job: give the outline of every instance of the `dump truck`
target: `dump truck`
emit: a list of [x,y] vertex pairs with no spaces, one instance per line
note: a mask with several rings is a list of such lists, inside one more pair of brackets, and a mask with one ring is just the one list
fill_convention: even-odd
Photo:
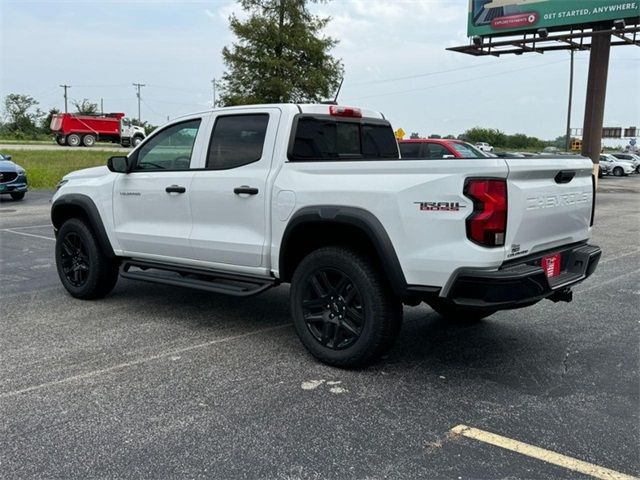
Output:
[[93,147],[97,141],[105,141],[120,144],[125,147],[131,146],[135,147],[146,137],[145,130],[141,127],[133,125],[130,120],[126,118],[124,113],[114,113],[87,115],[69,113],[53,114],[50,126],[52,134],[59,145]]

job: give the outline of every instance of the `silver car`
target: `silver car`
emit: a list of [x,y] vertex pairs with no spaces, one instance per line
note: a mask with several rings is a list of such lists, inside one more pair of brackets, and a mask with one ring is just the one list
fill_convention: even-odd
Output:
[[631,174],[635,172],[633,164],[619,159],[609,154],[601,154],[599,162],[602,169],[603,166],[609,171],[605,174],[611,174],[615,176],[622,176]]

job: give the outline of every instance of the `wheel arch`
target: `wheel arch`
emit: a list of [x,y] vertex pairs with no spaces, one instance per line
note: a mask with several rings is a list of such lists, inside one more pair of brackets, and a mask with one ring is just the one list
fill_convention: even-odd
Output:
[[316,249],[330,244],[352,246],[371,254],[382,269],[394,293],[401,298],[407,295],[407,283],[394,247],[384,227],[377,217],[370,212],[361,208],[346,206],[310,206],[301,209],[293,215],[284,232],[279,252],[279,275],[282,282],[290,282],[296,267],[306,254]]
[[53,204],[51,210],[51,219],[56,233],[66,220],[73,218],[80,218],[86,221],[92,229],[105,255],[110,258],[116,257],[114,251],[109,240],[97,207],[91,198],[85,195],[79,194],[69,194],[59,197]]

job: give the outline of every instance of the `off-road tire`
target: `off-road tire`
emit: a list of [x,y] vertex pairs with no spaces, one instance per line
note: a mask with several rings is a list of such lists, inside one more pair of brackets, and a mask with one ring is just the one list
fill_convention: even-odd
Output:
[[[314,357],[326,364],[343,368],[356,368],[371,363],[385,353],[393,344],[401,328],[402,316],[402,304],[393,294],[384,276],[372,260],[355,250],[337,246],[319,248],[306,256],[297,267],[292,278],[290,294],[290,308],[296,331],[302,343]],[[350,282],[351,287],[347,286],[343,297],[338,289],[325,288],[327,292],[331,290],[333,294],[322,297],[313,286],[313,279],[324,272],[334,279],[341,279],[340,275]],[[345,313],[341,325],[348,320],[351,327],[356,326],[359,332],[357,335],[343,326],[340,326],[342,339],[335,345],[339,336],[336,332],[336,325],[322,321],[308,324],[307,318],[327,315],[345,308],[358,317],[351,317]],[[333,333],[325,336],[333,336],[333,345],[325,344],[315,336],[321,329],[323,339],[325,335],[323,328],[326,323]],[[323,313],[311,314],[303,304],[307,305],[319,302],[323,304],[313,307],[324,309]],[[334,298],[336,303],[325,305],[321,298]],[[352,304],[339,302],[350,302],[357,297],[356,308]],[[342,280],[336,280],[334,286],[341,284]],[[359,323],[354,322],[352,318],[360,318]],[[316,299],[308,299],[314,295],[318,295]],[[317,323],[323,327],[314,327]],[[318,328],[314,334],[312,328]]]
[[[57,234],[55,250],[56,263],[58,274],[63,285],[73,297],[81,299],[97,299],[103,297],[113,290],[118,278],[118,265],[116,261],[107,257],[102,250],[91,228],[83,221],[77,218],[73,218],[64,222]],[[70,257],[76,258],[78,264],[85,263],[87,268],[79,269],[84,277],[77,281],[69,271],[70,266],[73,261]],[[69,254],[70,242],[72,246],[78,244],[79,252],[73,251],[73,255]]]
[[458,306],[449,301],[442,299],[433,299],[428,302],[428,305],[442,317],[446,320],[460,325],[477,323],[496,312],[494,309],[480,308],[471,308]]
[[22,200],[24,198],[25,194],[25,192],[15,192],[10,194],[12,199],[16,201]]

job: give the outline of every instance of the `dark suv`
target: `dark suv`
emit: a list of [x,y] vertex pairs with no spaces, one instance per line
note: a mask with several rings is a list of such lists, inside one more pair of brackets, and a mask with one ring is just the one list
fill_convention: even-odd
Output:
[[26,172],[22,167],[11,161],[12,157],[9,155],[0,154],[0,194],[9,194],[15,200],[19,200],[23,199],[28,189],[28,184]]

